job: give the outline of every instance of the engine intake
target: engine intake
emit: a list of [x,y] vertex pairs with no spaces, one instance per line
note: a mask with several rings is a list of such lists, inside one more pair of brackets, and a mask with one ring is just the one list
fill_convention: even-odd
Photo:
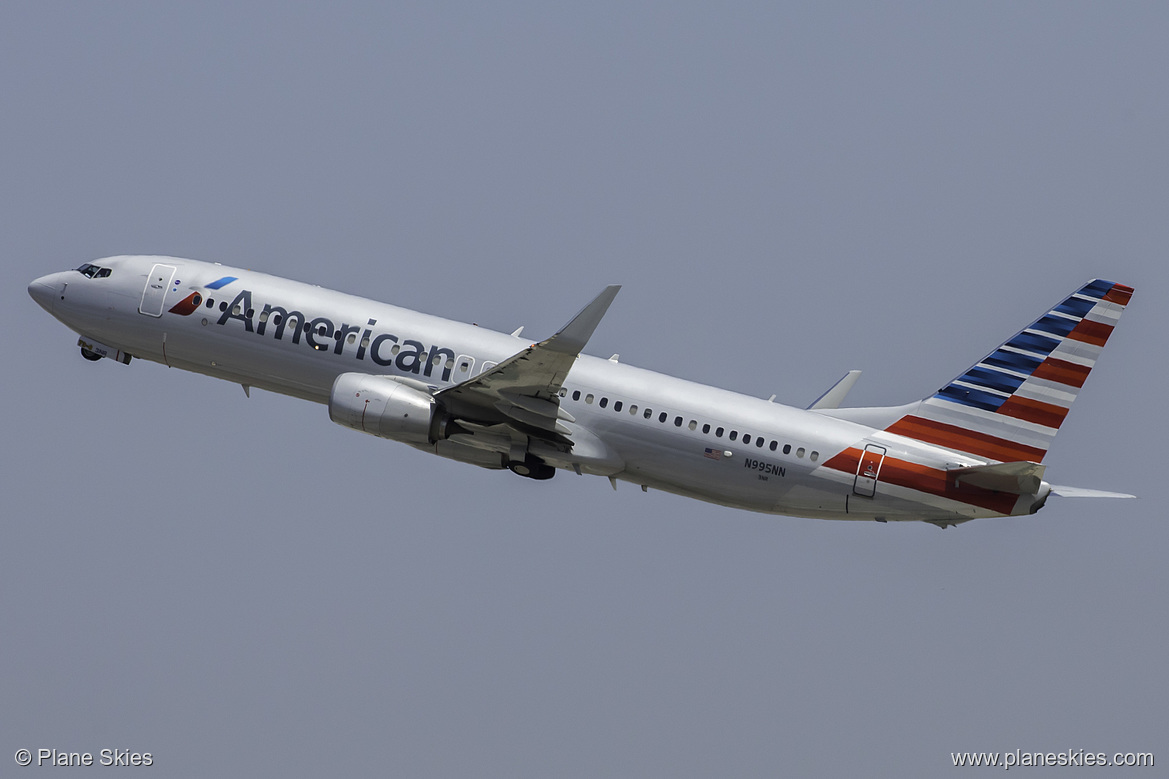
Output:
[[389,377],[350,372],[342,374],[334,381],[329,400],[329,412],[331,420],[341,425],[381,437],[416,445],[433,443],[437,437],[432,429],[440,420],[435,419],[435,401],[429,394],[401,383]]

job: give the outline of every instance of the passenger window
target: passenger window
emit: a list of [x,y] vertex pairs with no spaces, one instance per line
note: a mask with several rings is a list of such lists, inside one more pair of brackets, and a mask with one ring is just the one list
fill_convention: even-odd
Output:
[[608,404],[608,398],[603,396],[600,400],[598,405],[602,408],[606,408]]
[[746,445],[750,444],[751,440],[751,438],[750,434],[744,434],[743,439],[743,443]]
[[790,444],[785,444],[783,447],[783,454],[787,455],[791,453],[791,448]]
[[813,450],[810,454],[810,460],[815,463],[818,459],[819,455],[818,451]]
[[574,390],[572,394],[572,398],[575,402],[580,400],[581,394],[579,390]]
[[667,413],[665,412],[661,412],[659,416],[659,422],[661,423],[665,423],[668,417]]
[[756,446],[761,449],[765,441],[764,440],[762,436],[761,436],[756,439]]
[[647,407],[644,411],[643,417],[648,420],[652,417],[652,409],[648,408]]
[[703,425],[703,429],[702,430],[703,434],[709,434],[711,426],[708,423]]
[[594,400],[594,395],[590,393],[585,396],[585,403],[588,404],[592,404]]
[[623,404],[620,400],[614,402],[613,408],[615,412],[619,412],[622,410]]
[[805,448],[801,447],[796,450],[796,454],[797,458],[803,458],[803,457],[805,453]]
[[724,432],[724,428],[722,427],[718,427],[715,432],[715,436],[720,438],[723,436]]
[[678,417],[675,417],[674,423],[676,427],[681,427],[683,422],[683,418],[680,416],[676,416]]
[[732,442],[733,441],[737,440],[738,432],[733,430],[729,433],[729,438]]
[[773,440],[769,443],[769,447],[770,451],[776,451],[777,447],[777,441]]
[[636,415],[638,410],[638,406],[636,405],[631,405],[629,408],[629,413],[632,415]]
[[691,431],[693,431],[697,429],[697,422],[694,420],[690,420],[688,426]]

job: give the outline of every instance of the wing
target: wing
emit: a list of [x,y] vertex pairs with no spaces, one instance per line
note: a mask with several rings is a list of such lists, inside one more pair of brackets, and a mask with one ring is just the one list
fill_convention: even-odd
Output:
[[620,289],[619,285],[609,286],[553,336],[529,347],[473,378],[435,393],[434,397],[463,427],[473,434],[477,428],[485,433],[490,426],[494,435],[514,431],[519,434],[543,440],[559,451],[568,451],[573,445],[574,419],[559,407],[559,392],[568,373]]

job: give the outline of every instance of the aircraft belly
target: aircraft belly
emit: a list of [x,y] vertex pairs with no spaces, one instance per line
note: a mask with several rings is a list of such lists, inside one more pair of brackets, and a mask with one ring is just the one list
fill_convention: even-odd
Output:
[[[799,486],[795,481],[800,478],[789,468],[774,464],[769,468],[758,468],[758,460],[736,454],[726,457],[724,449],[714,449],[689,441],[682,447],[670,436],[647,439],[621,435],[617,440],[616,447],[628,465],[620,478],[653,488],[726,506],[770,513],[790,513],[783,508],[790,505],[788,497],[794,489],[802,489],[805,493],[799,500],[815,506],[832,506],[832,497],[813,489]],[[843,497],[837,497],[838,510],[843,513]]]

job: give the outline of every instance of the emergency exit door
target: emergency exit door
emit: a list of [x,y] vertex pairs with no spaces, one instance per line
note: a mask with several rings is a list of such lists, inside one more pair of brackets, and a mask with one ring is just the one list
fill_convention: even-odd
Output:
[[874,497],[876,490],[882,463],[886,453],[886,447],[869,444],[865,448],[859,461],[853,491],[857,495],[867,497]]

